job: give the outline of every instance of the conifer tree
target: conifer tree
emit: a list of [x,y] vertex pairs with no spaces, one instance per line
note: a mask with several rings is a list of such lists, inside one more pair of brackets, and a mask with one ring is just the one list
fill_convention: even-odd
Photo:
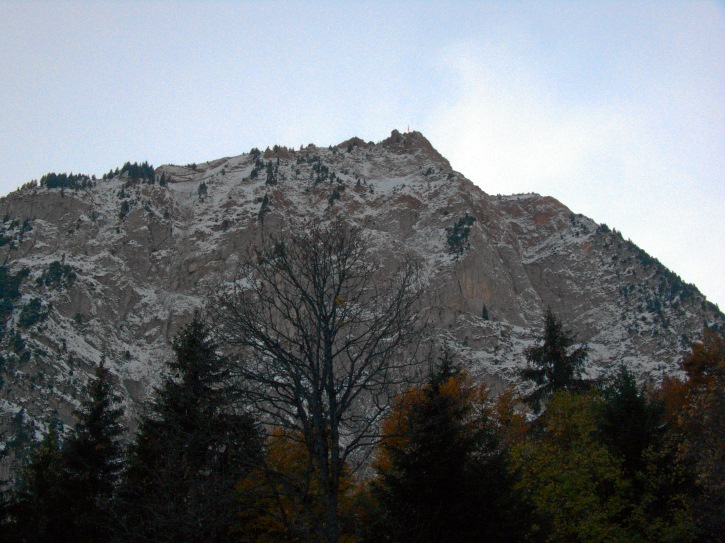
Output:
[[61,469],[61,444],[56,427],[51,425],[49,431],[31,456],[23,471],[18,487],[3,497],[0,509],[0,532],[3,537],[3,541],[16,542],[34,541],[40,543],[52,543],[68,541],[64,535],[69,527],[69,518],[65,509],[60,473]]
[[110,372],[102,359],[96,371],[95,379],[90,382],[80,408],[75,414],[78,422],[72,435],[63,450],[63,470],[62,474],[66,504],[73,520],[76,541],[100,542],[109,540],[111,531],[112,509],[112,499],[116,490],[123,464],[122,428],[121,421],[123,410],[119,405],[120,397],[114,390]]
[[599,418],[599,426],[603,441],[607,444],[613,453],[623,458],[625,468],[630,476],[644,467],[643,453],[657,438],[663,412],[661,402],[648,398],[637,384],[633,374],[623,364],[614,376],[607,382],[602,391],[602,409]]
[[170,374],[166,377],[148,414],[141,419],[139,430],[131,450],[120,498],[120,508],[125,541],[214,542],[232,541],[238,509],[235,485],[260,453],[260,443],[255,425],[249,417],[233,411],[227,360],[218,355],[208,327],[198,315],[173,341],[176,360],[169,364]]
[[623,480],[628,490],[627,498],[631,503],[631,509],[625,521],[632,533],[636,533],[644,541],[686,541],[691,540],[693,520],[687,504],[687,495],[693,492],[692,478],[688,471],[677,465],[676,445],[667,434],[668,428],[664,421],[664,406],[660,398],[646,394],[645,389],[637,385],[634,375],[623,365],[608,381],[602,389],[597,424],[600,435],[599,439],[621,463]]
[[570,350],[575,344],[575,337],[571,332],[564,329],[560,320],[548,309],[545,314],[544,330],[543,335],[538,338],[543,344],[526,349],[525,355],[529,365],[521,372],[521,376],[526,380],[532,381],[538,386],[523,400],[536,412],[540,411],[543,404],[557,391],[575,391],[582,390],[585,384],[581,377],[586,359],[588,355],[586,346],[580,346]]
[[485,387],[475,386],[463,371],[456,367],[447,355],[422,389],[412,389],[396,406],[382,428],[386,436],[381,443],[375,463],[377,478],[373,484],[373,496],[379,509],[371,523],[368,539],[404,542],[411,541],[437,543],[452,541],[520,541],[527,524],[523,519],[530,519],[523,501],[514,491],[514,480],[506,468],[506,451],[500,440]]
[[117,407],[118,397],[113,390],[109,371],[101,361],[94,378],[86,387],[80,409],[75,414],[79,422],[70,437],[63,443],[53,425],[30,460],[17,490],[7,503],[5,521],[10,532],[17,535],[17,541],[64,542],[85,541],[91,543],[105,542],[110,538],[112,499],[122,463],[121,432],[120,419],[123,411]]

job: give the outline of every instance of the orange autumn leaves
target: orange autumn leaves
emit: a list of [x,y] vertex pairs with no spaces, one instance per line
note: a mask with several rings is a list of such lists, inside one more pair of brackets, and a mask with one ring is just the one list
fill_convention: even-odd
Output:
[[[668,379],[659,387],[639,385],[626,371],[584,391],[560,391],[554,394],[542,416],[528,422],[519,399],[511,388],[494,398],[489,389],[464,371],[444,364],[431,374],[425,384],[407,390],[395,400],[381,426],[381,440],[374,449],[368,471],[345,476],[339,488],[342,542],[479,540],[492,541],[563,541],[580,540],[610,542],[699,541],[717,533],[723,524],[718,504],[723,503],[723,379],[725,344],[719,335],[706,331],[702,342],[692,344],[692,352],[682,364],[688,380]],[[319,491],[311,461],[299,437],[279,430],[268,438],[266,463],[239,484],[240,494],[257,496],[241,515],[249,528],[241,541],[297,541],[313,538],[322,520]],[[632,436],[649,436],[643,440],[633,440]]]

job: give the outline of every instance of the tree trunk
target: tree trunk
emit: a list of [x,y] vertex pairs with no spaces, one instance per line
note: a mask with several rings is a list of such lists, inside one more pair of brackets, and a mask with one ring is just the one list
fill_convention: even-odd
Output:
[[[323,530],[326,543],[338,543],[340,534],[338,516],[338,494],[339,482],[332,480],[329,484],[325,498],[325,522]],[[336,480],[336,477],[331,478]]]

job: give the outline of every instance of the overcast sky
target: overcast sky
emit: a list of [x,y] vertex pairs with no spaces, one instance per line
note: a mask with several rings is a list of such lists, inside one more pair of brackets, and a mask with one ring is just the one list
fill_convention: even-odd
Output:
[[393,128],[420,130],[455,168],[490,194],[533,192],[554,196],[574,211],[615,228],[725,308],[725,2],[668,1],[416,2],[41,2],[0,0],[0,195],[50,171],[101,174],[130,160],[158,164],[201,162],[272,145],[335,144],[355,135],[367,140],[382,141]]

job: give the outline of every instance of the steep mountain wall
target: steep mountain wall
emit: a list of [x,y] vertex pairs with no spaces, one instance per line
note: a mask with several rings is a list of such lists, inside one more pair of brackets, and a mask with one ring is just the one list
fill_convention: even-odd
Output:
[[340,216],[366,227],[383,264],[393,267],[402,254],[420,260],[428,283],[424,303],[440,341],[449,341],[475,373],[498,385],[515,379],[524,362],[522,350],[533,342],[548,306],[590,346],[592,375],[624,362],[642,377],[655,378],[676,370],[689,341],[698,337],[704,324],[723,327],[723,315],[696,290],[618,234],[571,211],[555,199],[534,194],[491,197],[449,166],[420,133],[394,133],[378,145],[354,138],[332,148],[270,149],[197,165],[159,167],[152,179],[131,179],[127,173],[94,182],[80,190],[28,186],[0,200],[0,258],[11,276],[27,268],[28,276],[20,277],[19,297],[6,296],[9,306],[1,347],[0,421],[8,448],[20,450],[53,417],[70,424],[78,393],[99,360],[105,357],[126,398],[130,419],[151,391],[170,353],[169,340],[205,301],[206,294],[217,285],[232,279],[251,247],[283,229]]

